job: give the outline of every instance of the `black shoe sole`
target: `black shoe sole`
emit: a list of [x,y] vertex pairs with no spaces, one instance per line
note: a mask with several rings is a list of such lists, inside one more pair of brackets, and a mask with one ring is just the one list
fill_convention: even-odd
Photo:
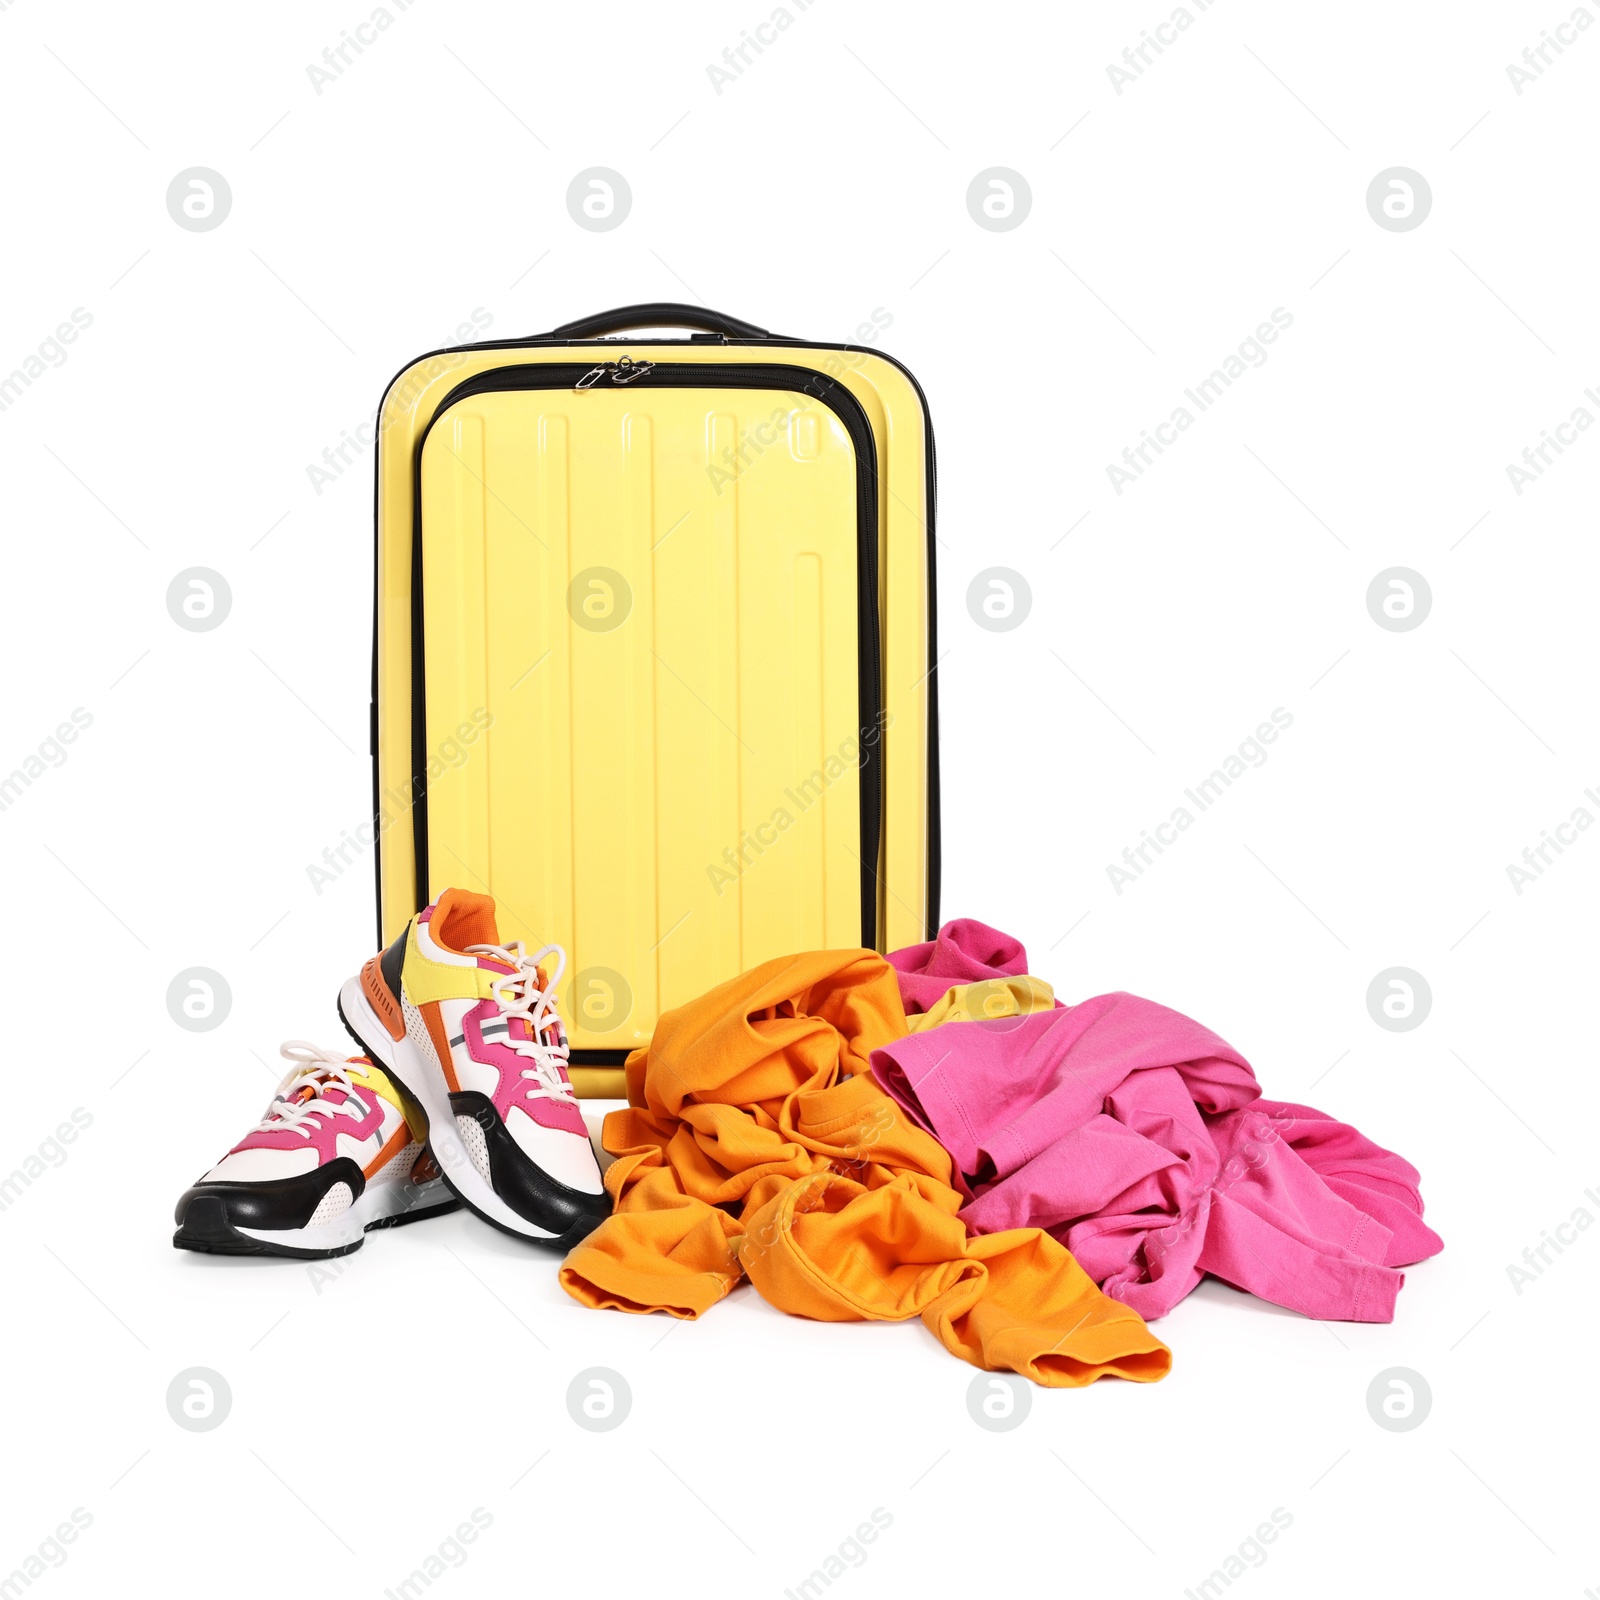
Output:
[[367,1227],[362,1237],[346,1245],[330,1249],[308,1249],[264,1241],[239,1232],[230,1222],[225,1204],[220,1197],[200,1195],[190,1202],[184,1213],[183,1222],[172,1237],[174,1248],[216,1255],[274,1257],[299,1260],[322,1260],[345,1256],[359,1249],[365,1241],[365,1232],[399,1226],[460,1210],[459,1196],[447,1203],[380,1219]]
[[594,1231],[598,1224],[587,1221],[570,1229],[565,1233],[548,1237],[531,1236],[514,1229],[485,1214],[459,1193],[441,1170],[446,1186],[456,1198],[461,1208],[496,1230],[522,1243],[558,1253],[563,1256]]

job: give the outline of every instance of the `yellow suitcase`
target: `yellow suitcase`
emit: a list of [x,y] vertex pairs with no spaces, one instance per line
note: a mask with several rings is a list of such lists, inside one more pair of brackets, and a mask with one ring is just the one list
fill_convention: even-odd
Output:
[[[790,340],[697,306],[643,305],[601,314],[530,339],[436,351],[402,370],[383,397],[377,460],[373,729],[380,941],[387,945],[419,907],[452,883],[496,896],[503,938],[563,944],[570,960],[560,996],[580,1095],[620,1095],[625,1054],[648,1041],[658,1014],[763,960],[799,949],[862,946],[884,950],[932,936],[938,921],[939,864],[932,434],[921,389],[901,364],[867,347]],[[699,330],[686,337],[640,336],[663,328]]]

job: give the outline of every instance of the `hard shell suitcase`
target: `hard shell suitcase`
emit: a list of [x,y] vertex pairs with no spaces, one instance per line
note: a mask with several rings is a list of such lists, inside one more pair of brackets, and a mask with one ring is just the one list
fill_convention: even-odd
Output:
[[[376,501],[377,565],[372,735],[380,942],[389,943],[419,907],[451,883],[496,896],[502,938],[564,945],[570,961],[560,995],[580,1095],[620,1095],[624,1055],[649,1040],[657,1015],[766,958],[812,947],[891,948],[932,936],[938,923],[939,857],[932,435],[921,390],[900,363],[867,347],[790,340],[697,306],[623,307],[529,339],[436,351],[402,370],[380,406]],[[636,337],[662,328],[699,329],[688,337]]]

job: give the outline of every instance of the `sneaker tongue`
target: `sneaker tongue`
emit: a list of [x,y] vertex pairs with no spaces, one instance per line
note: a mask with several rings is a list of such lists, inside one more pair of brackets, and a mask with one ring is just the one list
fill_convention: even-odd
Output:
[[[545,1017],[542,1035],[537,1041],[555,1047],[563,1042],[564,1038],[559,1015],[552,1009]],[[526,1018],[515,1017],[510,1020],[508,1036],[513,1039],[532,1040],[536,1038],[534,1031]]]

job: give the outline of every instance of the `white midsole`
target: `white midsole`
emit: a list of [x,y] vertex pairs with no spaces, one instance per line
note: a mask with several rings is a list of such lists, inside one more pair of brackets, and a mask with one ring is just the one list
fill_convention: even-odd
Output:
[[451,1194],[441,1178],[422,1184],[395,1182],[369,1186],[342,1213],[323,1225],[293,1229],[260,1229],[235,1224],[235,1231],[257,1240],[298,1249],[329,1250],[342,1248],[360,1240],[366,1231],[378,1223],[403,1214],[422,1212],[450,1202]]
[[459,1134],[448,1088],[436,1066],[424,1059],[408,1036],[395,1041],[370,1005],[358,977],[349,979],[340,992],[340,1006],[347,1022],[380,1065],[392,1069],[403,1085],[419,1099],[429,1120],[429,1148],[454,1189],[476,1210],[505,1228],[530,1238],[546,1240],[559,1236],[555,1232],[537,1227],[505,1204],[475,1166]]

